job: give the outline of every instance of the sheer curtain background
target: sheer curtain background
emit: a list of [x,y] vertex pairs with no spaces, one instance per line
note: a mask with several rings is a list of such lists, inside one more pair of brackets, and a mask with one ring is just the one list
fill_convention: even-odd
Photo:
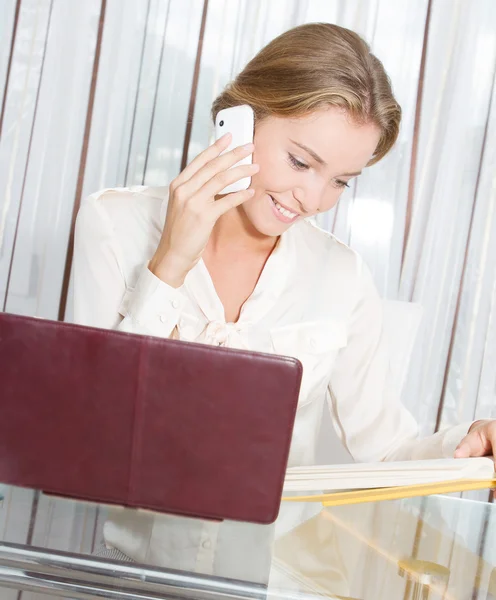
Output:
[[[360,252],[372,269],[380,292],[387,298],[420,302],[425,314],[404,400],[419,422],[423,435],[465,419],[496,416],[496,95],[496,2],[487,0],[270,0],[0,0],[0,307],[9,312],[70,320],[71,241],[75,215],[82,197],[100,188],[127,185],[166,185],[191,158],[208,145],[211,135],[210,104],[219,91],[266,42],[300,22],[325,21],[348,27],[363,35],[387,69],[405,116],[398,144],[387,158],[363,174],[343,196],[336,209],[320,217],[320,224]],[[42,542],[49,536],[60,537],[60,548],[90,551],[99,530],[94,507],[72,512],[43,497],[32,499],[27,491],[8,501],[31,512],[31,520],[0,511],[3,540]]]

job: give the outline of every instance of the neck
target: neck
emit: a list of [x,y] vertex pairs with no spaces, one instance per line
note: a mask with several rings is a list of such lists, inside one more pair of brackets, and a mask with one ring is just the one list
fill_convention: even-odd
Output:
[[252,223],[248,219],[242,207],[237,207],[230,210],[219,218],[215,224],[211,234],[207,247],[210,253],[215,254],[220,253],[224,254],[234,252],[240,252],[257,254],[262,253],[271,252],[275,245],[278,238],[262,234],[256,230]]

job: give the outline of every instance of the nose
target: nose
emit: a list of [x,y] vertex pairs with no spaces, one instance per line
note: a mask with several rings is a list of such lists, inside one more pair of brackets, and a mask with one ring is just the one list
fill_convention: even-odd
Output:
[[323,200],[324,188],[326,186],[317,186],[317,185],[310,188],[302,188],[298,187],[293,189],[293,196],[304,213],[313,214],[318,212]]

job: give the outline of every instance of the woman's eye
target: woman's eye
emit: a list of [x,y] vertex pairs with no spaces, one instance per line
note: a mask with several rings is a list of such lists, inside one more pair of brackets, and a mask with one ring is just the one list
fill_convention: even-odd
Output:
[[[288,153],[288,156],[290,164],[295,170],[306,170],[310,168],[307,164],[302,162],[293,156],[292,154]],[[343,180],[335,179],[333,181],[335,186],[339,188],[350,187],[349,183]]]
[[292,154],[288,154],[290,165],[297,170],[304,170],[309,168],[307,164],[304,163],[295,158]]

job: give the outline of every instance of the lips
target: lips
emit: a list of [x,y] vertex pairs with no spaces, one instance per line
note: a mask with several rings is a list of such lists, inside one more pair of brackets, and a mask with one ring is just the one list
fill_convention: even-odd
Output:
[[281,204],[271,196],[269,195],[271,201],[271,205],[274,213],[277,218],[282,221],[286,223],[291,223],[295,221],[300,215],[290,210]]

